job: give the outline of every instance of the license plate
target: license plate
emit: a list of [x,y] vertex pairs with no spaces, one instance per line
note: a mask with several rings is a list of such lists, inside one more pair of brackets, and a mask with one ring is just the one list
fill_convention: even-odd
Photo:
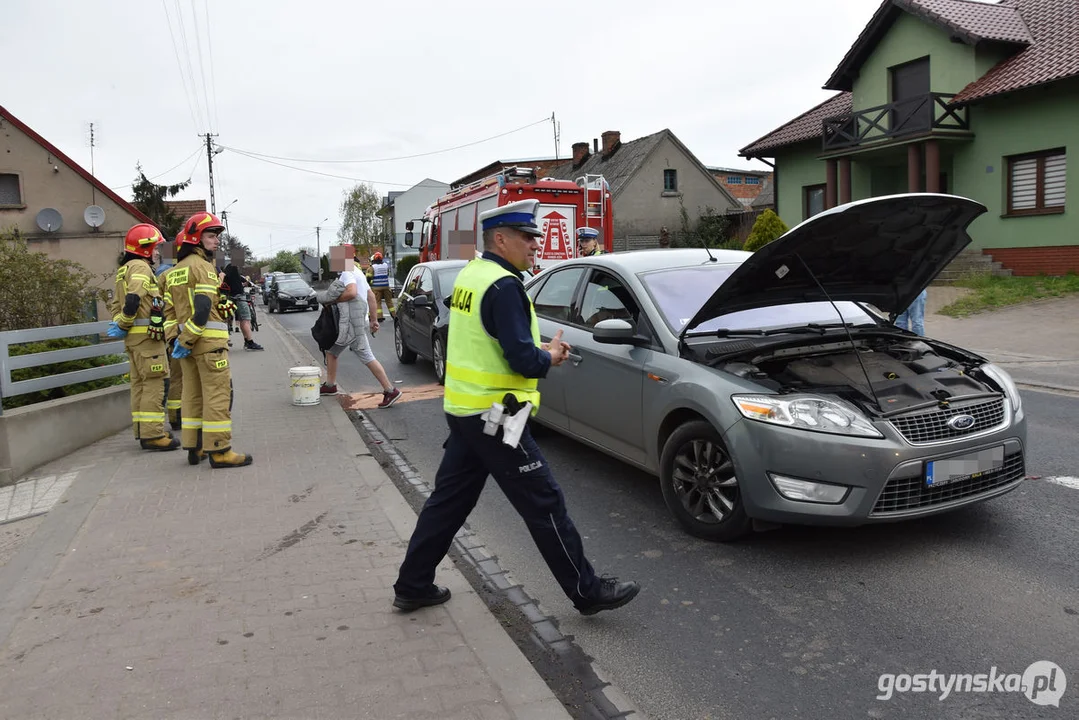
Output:
[[303,305],[307,305],[307,301],[305,300],[299,300],[295,301],[296,306]]
[[965,480],[978,478],[988,473],[1001,469],[1004,463],[1004,446],[1000,446],[965,455],[926,463],[926,486],[934,487]]

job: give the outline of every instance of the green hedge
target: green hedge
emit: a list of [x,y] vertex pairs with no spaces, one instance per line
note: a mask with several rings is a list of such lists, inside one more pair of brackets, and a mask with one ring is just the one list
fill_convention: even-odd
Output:
[[395,275],[398,282],[403,284],[412,268],[419,262],[419,255],[408,255],[397,260]]
[[[128,383],[127,374],[25,394],[3,399],[3,409],[10,409],[70,396],[89,391]],[[111,354],[92,358],[55,363],[43,366],[12,370],[12,382],[32,379],[119,363],[126,359],[126,355]],[[88,346],[95,343],[85,338],[61,338],[46,341],[11,345],[9,349],[10,356],[17,356],[57,350]]]

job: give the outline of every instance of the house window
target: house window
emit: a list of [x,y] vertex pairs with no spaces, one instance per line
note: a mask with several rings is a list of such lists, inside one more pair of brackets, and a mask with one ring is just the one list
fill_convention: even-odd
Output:
[[664,169],[663,173],[664,187],[664,192],[677,192],[677,169]]
[[823,183],[819,185],[803,186],[803,218],[807,219],[824,210],[825,194],[826,187]]
[[760,185],[760,178],[756,177],[745,177],[745,185]]
[[1019,215],[1062,213],[1065,209],[1066,157],[1064,149],[1057,149],[1049,151],[1007,158],[1007,215]]
[[730,185],[737,185],[742,184],[743,180],[741,176],[728,176],[726,182]]
[[22,206],[22,202],[19,176],[15,174],[0,174],[0,206]]

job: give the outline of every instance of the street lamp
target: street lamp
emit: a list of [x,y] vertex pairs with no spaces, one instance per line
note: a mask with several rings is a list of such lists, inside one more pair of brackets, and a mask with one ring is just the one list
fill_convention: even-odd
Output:
[[320,283],[322,279],[321,253],[320,242],[320,226],[322,222],[328,221],[328,217],[320,221],[318,225],[316,225],[316,241],[317,245],[316,252],[316,260],[318,268],[317,276]]
[[231,241],[231,234],[228,227],[228,222],[227,218],[228,214],[227,210],[239,200],[235,199],[225,207],[221,212],[221,217],[225,224],[226,228],[226,232],[229,236]]

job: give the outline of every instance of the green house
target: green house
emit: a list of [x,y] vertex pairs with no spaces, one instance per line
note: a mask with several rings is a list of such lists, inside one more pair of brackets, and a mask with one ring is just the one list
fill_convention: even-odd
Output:
[[1079,273],[1079,197],[1067,202],[1067,188],[1079,189],[1079,164],[1067,160],[1079,147],[1079,2],[1075,0],[1005,0],[997,3],[972,0],[885,0],[823,87],[839,93],[742,149],[740,155],[773,164],[777,212],[790,227],[829,207],[859,199],[904,192],[940,192],[966,196],[984,203],[990,210],[970,226],[974,246],[1018,275]]

